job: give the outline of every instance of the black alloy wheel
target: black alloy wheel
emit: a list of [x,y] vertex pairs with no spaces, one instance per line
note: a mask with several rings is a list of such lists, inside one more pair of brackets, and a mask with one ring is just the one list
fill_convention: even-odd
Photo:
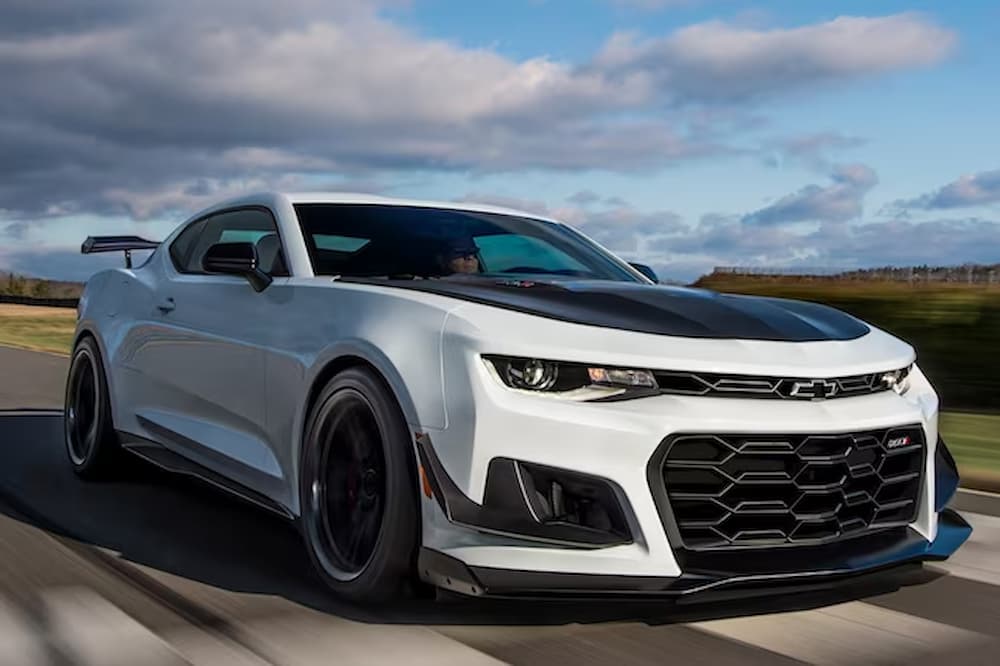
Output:
[[325,582],[339,595],[358,602],[381,602],[404,592],[413,576],[420,517],[412,444],[401,411],[379,376],[367,368],[355,367],[336,375],[320,394],[311,413],[306,430],[301,485],[303,534],[313,563]]
[[74,350],[67,379],[64,410],[64,431],[67,454],[74,470],[80,477],[92,479],[110,476],[119,470],[121,449],[112,424],[110,403],[106,378],[99,350],[93,339],[88,337],[81,340]]
[[323,508],[319,515],[327,552],[331,555],[336,569],[344,578],[352,578],[363,570],[374,552],[382,521],[385,497],[385,464],[380,433],[372,410],[360,394],[347,390],[334,397],[336,403],[332,417],[325,425],[322,434],[322,454],[319,474],[313,485],[316,500]]

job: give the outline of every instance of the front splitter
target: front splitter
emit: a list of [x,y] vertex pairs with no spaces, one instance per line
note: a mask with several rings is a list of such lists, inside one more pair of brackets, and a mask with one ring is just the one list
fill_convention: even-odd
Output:
[[[838,563],[811,570],[796,570],[787,564],[795,561],[794,551],[785,548],[784,570],[746,571],[716,569],[686,572],[676,577],[631,576],[528,571],[488,567],[469,566],[457,559],[430,549],[422,549],[419,558],[419,571],[424,580],[441,588],[466,595],[500,597],[687,597],[722,590],[733,592],[729,596],[752,597],[775,593],[785,594],[797,590],[829,588],[861,577],[899,569],[913,563],[944,560],[956,551],[970,536],[972,528],[960,515],[949,508],[939,514],[937,537],[931,543],[912,530],[894,543],[867,551],[854,548]],[[810,558],[803,556],[801,562],[810,563]]]

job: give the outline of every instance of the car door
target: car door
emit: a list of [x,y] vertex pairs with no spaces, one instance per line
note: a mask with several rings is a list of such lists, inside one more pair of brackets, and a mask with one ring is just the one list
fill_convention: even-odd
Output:
[[[216,213],[193,223],[174,240],[160,280],[153,288],[155,309],[137,363],[142,369],[145,383],[155,385],[154,398],[139,408],[137,416],[142,426],[167,448],[242,485],[282,502],[287,492],[284,473],[268,442],[265,376],[265,351],[269,329],[280,324],[281,282],[288,280],[274,215],[263,207],[250,207]],[[205,273],[200,262],[211,245],[222,242],[255,242],[262,268],[277,279],[269,288],[257,293],[243,277]]]

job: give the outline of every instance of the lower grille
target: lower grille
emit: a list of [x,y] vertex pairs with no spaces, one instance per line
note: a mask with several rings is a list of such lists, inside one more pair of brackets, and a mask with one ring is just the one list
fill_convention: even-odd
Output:
[[916,516],[922,483],[926,448],[922,427],[916,425],[862,432],[814,435],[679,434],[666,438],[660,451],[666,450],[658,473],[651,480],[664,483],[669,510],[684,548],[694,550],[822,543],[912,522]]

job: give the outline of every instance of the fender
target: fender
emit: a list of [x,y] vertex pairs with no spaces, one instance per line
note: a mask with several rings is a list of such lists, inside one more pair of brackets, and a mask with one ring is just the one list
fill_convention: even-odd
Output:
[[115,378],[111,365],[111,357],[106,342],[94,322],[89,319],[81,319],[78,323],[70,353],[71,360],[73,351],[85,335],[94,339],[97,345],[104,371],[105,379],[109,393],[109,401],[111,412],[112,422],[116,428],[120,425],[117,417],[118,409],[116,402]]
[[[399,371],[389,357],[380,349],[368,341],[356,337],[339,341],[320,352],[307,372],[305,382],[309,390],[313,389],[317,379],[328,366],[345,357],[357,357],[372,365],[383,377],[387,382],[402,410],[408,424],[419,427],[426,427],[432,424],[421,422],[414,402]],[[304,425],[309,405],[303,405],[299,412],[299,424]]]
[[296,488],[299,481],[301,454],[305,435],[304,431],[309,412],[312,406],[305,397],[312,395],[327,368],[341,360],[349,358],[360,359],[374,368],[384,379],[402,411],[408,425],[418,430],[429,427],[428,423],[422,423],[415,404],[398,369],[388,356],[372,344],[362,339],[352,338],[339,341],[320,352],[313,363],[308,369],[303,384],[303,397],[293,425],[294,477],[293,481]]

